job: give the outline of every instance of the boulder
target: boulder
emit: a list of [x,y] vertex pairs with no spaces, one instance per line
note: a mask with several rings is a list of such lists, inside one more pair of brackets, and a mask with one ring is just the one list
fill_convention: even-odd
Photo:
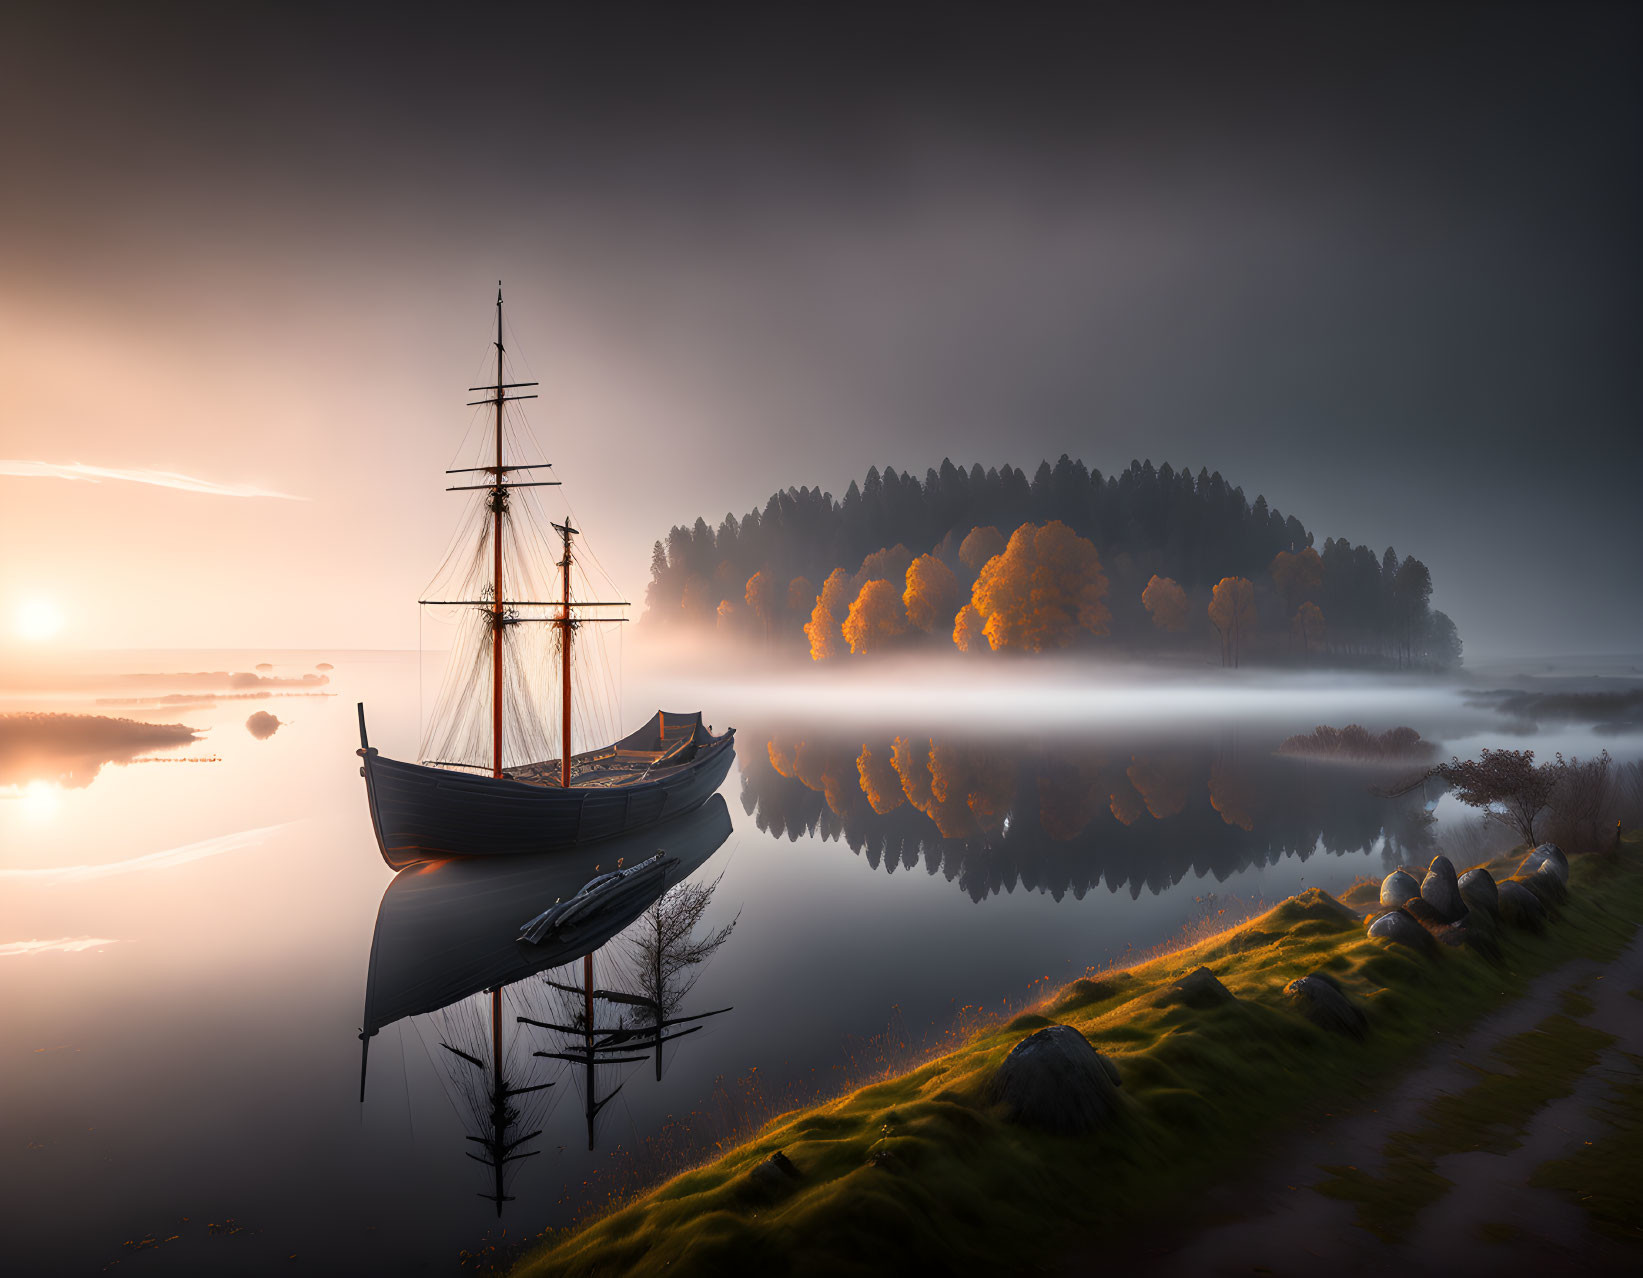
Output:
[[1179,1003],[1200,1010],[1204,1010],[1233,1001],[1235,997],[1207,967],[1200,967],[1174,983],[1159,995],[1155,1001],[1159,1006]]
[[1429,931],[1402,909],[1389,911],[1374,919],[1368,926],[1369,935],[1408,947],[1427,957],[1436,957],[1437,943]]
[[1520,873],[1513,878],[1521,882],[1542,899],[1550,914],[1556,914],[1556,907],[1568,899],[1568,889],[1554,866],[1544,861],[1531,873]]
[[1565,855],[1557,845],[1548,842],[1537,846],[1526,858],[1519,871],[1519,875],[1527,875],[1548,867],[1552,867],[1552,871],[1563,885],[1567,886],[1569,875],[1569,864]]
[[1112,1120],[1121,1103],[1112,1068],[1076,1029],[1061,1024],[1040,1030],[1017,1043],[995,1073],[989,1087],[989,1099],[1004,1106],[1010,1121],[1064,1135],[1085,1135]]
[[1418,897],[1410,900],[1401,907],[1403,911],[1428,931],[1439,938],[1452,928],[1452,922],[1422,898]]
[[1448,922],[1458,921],[1466,912],[1466,906],[1459,891],[1456,873],[1453,865],[1447,857],[1439,855],[1434,857],[1420,886],[1420,896]]
[[1301,1014],[1320,1028],[1361,1038],[1367,1034],[1368,1022],[1363,1012],[1349,1000],[1334,979],[1323,973],[1315,973],[1289,983],[1284,992]]
[[1501,962],[1504,957],[1499,941],[1500,926],[1497,916],[1480,907],[1469,912],[1466,919],[1450,928],[1458,942],[1478,953],[1490,962]]
[[1458,886],[1463,900],[1471,910],[1487,914],[1492,919],[1499,917],[1499,898],[1497,886],[1492,876],[1486,869],[1477,866],[1459,877]]
[[1405,870],[1399,869],[1386,876],[1381,885],[1380,894],[1380,904],[1394,908],[1401,906],[1406,901],[1420,894],[1420,883]]
[[1498,884],[1500,910],[1503,921],[1515,927],[1535,932],[1541,931],[1545,926],[1548,915],[1546,906],[1538,896],[1517,879],[1507,879]]
[[754,1166],[748,1173],[748,1181],[763,1191],[782,1192],[804,1177],[795,1165],[781,1150],[777,1150],[770,1157]]

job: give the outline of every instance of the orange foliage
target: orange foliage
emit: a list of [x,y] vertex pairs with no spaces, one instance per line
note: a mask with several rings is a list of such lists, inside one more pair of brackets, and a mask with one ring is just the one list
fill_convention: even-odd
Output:
[[790,751],[781,746],[778,739],[772,738],[767,744],[767,752],[771,765],[781,776],[791,779],[797,776],[797,768]]
[[1040,821],[1046,834],[1053,840],[1066,841],[1073,839],[1086,828],[1103,806],[1106,797],[1102,783],[1105,760],[1098,755],[1050,765],[1038,779]]
[[1309,601],[1300,605],[1296,612],[1292,621],[1293,632],[1301,639],[1304,653],[1310,655],[1311,650],[1323,640],[1325,633],[1325,620],[1323,612],[1316,604]]
[[779,604],[776,596],[777,583],[770,573],[760,570],[747,580],[744,596],[746,604],[767,629],[774,619],[774,614]]
[[1146,810],[1140,797],[1130,783],[1122,782],[1111,792],[1109,806],[1112,815],[1125,826],[1133,825]]
[[807,788],[822,793],[828,806],[834,814],[843,817],[857,800],[857,780],[853,758],[834,747],[802,741],[793,754],[797,777]]
[[681,599],[681,608],[688,620],[696,622],[705,622],[717,613],[711,597],[711,583],[705,578],[699,575],[692,575],[687,580],[683,589]]
[[1253,831],[1255,818],[1253,811],[1252,786],[1249,779],[1234,767],[1219,760],[1213,764],[1209,780],[1209,791],[1212,808],[1218,812],[1225,823],[1249,831]]
[[1246,578],[1225,577],[1215,585],[1209,610],[1210,620],[1220,634],[1223,648],[1223,664],[1238,665],[1242,637],[1254,624],[1254,585]]
[[809,789],[823,794],[829,808],[837,815],[844,816],[855,802],[856,789],[850,758],[834,748],[801,740],[789,749],[776,737],[767,742],[767,752],[773,767],[783,777],[798,780]]
[[734,623],[736,609],[733,603],[727,599],[722,599],[719,604],[717,610],[717,623],[721,629],[729,629]]
[[840,640],[840,617],[849,586],[849,577],[840,569],[835,569],[829,575],[815,601],[810,620],[804,627],[813,660],[821,661],[837,654]]
[[896,583],[885,578],[867,581],[850,607],[842,626],[842,633],[852,653],[857,655],[882,650],[908,631],[907,618]]
[[808,578],[800,576],[793,579],[789,584],[787,594],[787,609],[789,613],[798,616],[804,615],[812,606],[817,593],[815,586]]
[[972,605],[967,604],[956,614],[953,635],[954,642],[961,651],[980,651],[986,649],[984,630],[985,619]]
[[858,586],[870,581],[881,580],[893,581],[899,585],[904,579],[912,560],[911,552],[903,545],[898,543],[895,547],[882,549],[867,556],[852,580],[852,584]]
[[1079,629],[1105,635],[1111,616],[1103,601],[1110,587],[1094,545],[1057,520],[1041,526],[1024,525],[1012,535],[1003,553],[985,562],[972,592],[972,604],[985,618],[983,630],[992,649],[1013,649],[1036,653],[1069,645]]
[[909,620],[923,632],[932,633],[945,626],[954,615],[959,589],[957,578],[944,562],[927,553],[914,560],[907,571],[903,600]]
[[876,754],[865,743],[856,761],[861,788],[874,812],[883,815],[902,805],[906,801],[901,782],[891,761],[883,752]]
[[960,562],[974,574],[978,574],[985,563],[1005,550],[1005,540],[997,527],[989,525],[973,528],[960,544],[959,551]]
[[932,804],[925,810],[945,838],[962,838],[999,832],[1014,794],[1015,770],[1004,761],[976,748],[946,746],[932,743],[927,756]]
[[1321,557],[1315,549],[1308,547],[1297,553],[1282,551],[1275,556],[1269,567],[1269,573],[1291,610],[1322,587],[1323,580],[1323,565]]
[[1186,804],[1191,783],[1191,765],[1184,760],[1165,755],[1152,757],[1134,756],[1126,774],[1135,789],[1142,797],[1150,814],[1158,821],[1180,813]]
[[940,746],[930,741],[897,737],[892,744],[891,766],[900,778],[902,792],[911,805],[931,818],[944,838],[966,838],[999,831],[1014,793],[1015,770],[1006,760],[996,759],[975,748]]
[[929,757],[930,741],[926,739],[921,741],[897,736],[892,743],[891,764],[900,779],[903,791],[908,801],[916,808],[928,812],[933,805],[930,789]]
[[1188,601],[1185,591],[1171,578],[1153,575],[1142,593],[1142,601],[1155,626],[1162,630],[1177,632],[1186,630],[1189,622]]

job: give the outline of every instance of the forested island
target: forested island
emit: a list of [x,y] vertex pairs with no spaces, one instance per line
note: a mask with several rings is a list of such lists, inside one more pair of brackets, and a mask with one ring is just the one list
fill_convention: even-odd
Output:
[[728,512],[715,531],[702,517],[654,544],[644,622],[649,628],[690,630],[823,659],[915,648],[1034,653],[1069,650],[1217,657],[1226,666],[1315,662],[1439,670],[1459,665],[1462,645],[1452,620],[1431,607],[1432,575],[1421,560],[1329,537],[1320,550],[1303,524],[1213,473],[1139,461],[1108,477],[1064,454],[1032,475],[1010,466],[964,469],[945,459],[924,477],[874,467],[839,500],[817,488],[788,488],[740,518]]

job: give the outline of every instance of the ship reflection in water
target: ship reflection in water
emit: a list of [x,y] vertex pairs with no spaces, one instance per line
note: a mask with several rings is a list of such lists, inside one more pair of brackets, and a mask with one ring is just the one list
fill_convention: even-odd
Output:
[[[625,1085],[620,1073],[642,1063],[653,1063],[655,1081],[662,1081],[666,1051],[730,1007],[690,1013],[684,1003],[702,966],[730,936],[736,920],[698,934],[719,880],[690,881],[728,839],[733,827],[725,800],[717,795],[696,811],[664,826],[569,853],[433,862],[404,869],[387,885],[378,912],[367,972],[359,1097],[365,1102],[371,1039],[386,1027],[407,1018],[422,1017],[435,1037],[446,1092],[462,1121],[473,1159],[488,1169],[481,1196],[494,1202],[500,1216],[514,1167],[534,1155],[559,1085],[568,1080],[581,1096],[588,1150],[594,1149],[600,1116]],[[519,938],[522,926],[546,906],[569,900],[599,875],[644,863],[661,851],[661,870],[546,935],[538,945]]]

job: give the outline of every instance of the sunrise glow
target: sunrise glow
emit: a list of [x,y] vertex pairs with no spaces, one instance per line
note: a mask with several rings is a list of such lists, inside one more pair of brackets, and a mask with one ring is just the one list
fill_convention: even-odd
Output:
[[18,637],[28,642],[42,642],[56,636],[63,627],[64,619],[60,609],[48,600],[33,597],[18,604],[14,613],[14,631]]

